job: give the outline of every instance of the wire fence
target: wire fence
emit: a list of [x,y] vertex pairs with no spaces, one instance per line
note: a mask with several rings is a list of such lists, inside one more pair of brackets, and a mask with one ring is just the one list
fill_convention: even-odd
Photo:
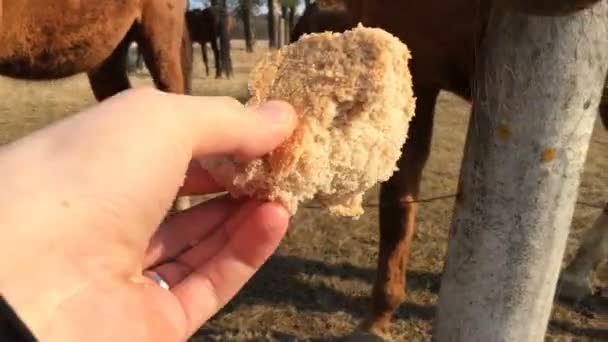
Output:
[[[458,197],[459,193],[452,193],[448,194],[435,196],[425,198],[421,198],[416,200],[410,201],[406,201],[402,202],[403,204],[412,203],[431,203],[443,200],[446,200]],[[579,200],[575,204],[585,207],[602,210],[606,210],[606,203],[595,203]],[[324,206],[317,204],[313,204],[309,203],[309,204],[300,205],[301,208],[310,209],[316,209],[320,210],[325,208]],[[198,203],[203,202],[222,195],[228,192],[223,192],[217,194],[202,196],[205,199],[194,201]],[[370,203],[364,203],[361,207],[368,208],[380,208],[383,204],[376,202],[372,202]]]
[[[442,200],[450,199],[458,197],[459,193],[455,193],[451,194],[448,194],[419,199],[411,201],[407,201],[401,202],[405,204],[412,203],[430,203]],[[576,204],[582,206],[597,209],[603,210],[605,208],[605,204],[601,203],[594,203],[583,201],[577,201]],[[325,209],[320,205],[308,204],[300,206],[303,208],[310,209]],[[381,203],[366,203],[361,206],[367,208],[378,208],[382,206]]]

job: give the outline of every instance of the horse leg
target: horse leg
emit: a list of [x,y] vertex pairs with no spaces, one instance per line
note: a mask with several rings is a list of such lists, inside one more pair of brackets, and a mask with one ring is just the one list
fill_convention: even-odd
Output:
[[186,29],[184,12],[185,8],[185,3],[179,5],[167,6],[166,1],[150,1],[143,9],[138,42],[141,46],[145,63],[154,81],[155,86],[162,91],[183,94],[185,86],[183,68],[181,64],[184,33]]
[[604,87],[599,107],[599,114],[604,128],[608,129],[608,79],[607,77],[607,81]]
[[562,298],[569,299],[577,302],[593,294],[593,290],[589,280],[592,273],[600,264],[608,258],[608,202],[602,213],[596,219],[591,228],[586,231],[580,245],[574,258],[562,273],[560,278],[559,295]]
[[207,52],[206,43],[202,43],[201,46],[202,55],[204,66],[205,66],[206,76],[209,76],[209,72],[208,57]]
[[141,51],[141,49],[138,43],[137,48],[136,70],[143,70],[143,57]]
[[127,73],[127,56],[131,41],[125,38],[105,61],[101,65],[87,73],[88,79],[95,97],[98,101],[102,101],[107,98],[127,89],[131,88]]
[[380,199],[380,240],[377,273],[372,295],[372,309],[371,316],[361,325],[362,330],[378,336],[388,335],[388,330],[392,316],[405,299],[406,273],[406,266],[411,242],[414,232],[416,204],[412,202],[418,198],[422,172],[429,155],[433,128],[434,110],[439,89],[415,87],[414,92],[417,98],[416,111],[409,130],[409,136],[405,144],[401,158],[398,162],[399,170],[388,181],[381,184]]
[[[161,0],[149,1],[142,11],[141,22],[139,26],[140,31],[138,44],[141,44],[144,61],[154,81],[155,86],[162,91],[180,94],[184,94],[188,89],[186,76],[188,65],[183,65],[185,54],[184,44],[186,36],[185,15],[185,1],[179,2],[172,2],[171,6],[167,6],[167,2]],[[176,199],[173,205],[173,210],[180,211],[190,207],[190,198],[185,196]],[[187,40],[191,40],[188,34]]]
[[181,58],[180,62],[182,70],[184,85],[184,93],[190,95],[192,92],[192,82],[193,60],[193,43],[191,38],[190,33],[187,29],[184,29],[183,33],[181,51],[180,50]]
[[216,72],[216,79],[221,78],[222,66],[221,64],[220,53],[218,45],[217,38],[215,38],[210,41],[214,57]]

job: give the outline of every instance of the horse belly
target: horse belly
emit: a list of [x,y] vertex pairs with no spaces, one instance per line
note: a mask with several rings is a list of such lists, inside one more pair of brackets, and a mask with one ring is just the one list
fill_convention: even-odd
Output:
[[109,56],[124,38],[136,19],[137,11],[133,8],[121,8],[122,6],[101,6],[105,1],[82,2],[82,8],[70,11],[61,7],[53,7],[43,10],[37,7],[19,8],[13,7],[15,13],[4,20],[0,34],[0,75],[16,78],[34,80],[44,80],[62,78],[85,72],[97,66]]
[[475,51],[487,14],[476,1],[468,0],[438,0],[416,1],[387,0],[368,3],[368,16],[367,21],[370,26],[379,26],[396,35],[409,47],[412,53],[411,69],[413,77],[420,86],[444,89],[465,97],[469,96],[469,86],[474,66]]
[[91,69],[101,62],[104,58],[93,50],[90,41],[82,40],[65,47],[45,49],[27,54],[15,54],[4,58],[0,58],[0,74],[10,77],[22,79],[35,80],[47,80],[68,77]]

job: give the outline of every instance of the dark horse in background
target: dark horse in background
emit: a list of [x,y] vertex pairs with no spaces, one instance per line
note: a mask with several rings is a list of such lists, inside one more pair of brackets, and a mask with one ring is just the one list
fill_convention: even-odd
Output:
[[[223,61],[227,60],[225,54],[229,53],[227,47],[222,46],[220,37],[221,33],[221,18],[224,14],[225,9],[218,6],[211,6],[202,10],[197,9],[186,12],[186,23],[190,33],[193,42],[199,43],[201,47],[202,56],[207,76],[209,76],[208,58],[206,44],[210,43],[213,52],[216,72],[216,78],[220,78],[224,69]],[[227,33],[230,34],[234,25],[233,17],[225,13],[227,20]]]
[[[213,6],[203,9],[195,9],[187,11],[185,15],[185,22],[189,32],[192,43],[200,43],[203,62],[205,67],[206,75],[209,76],[209,66],[207,50],[207,43],[210,43],[213,53],[216,72],[216,78],[220,78],[224,69],[222,64],[225,59],[227,48],[222,46],[220,38],[221,32],[221,19],[223,8],[218,6]],[[137,56],[135,63],[135,68],[141,70],[143,66],[143,59],[138,47],[136,54]],[[226,15],[227,20],[227,29],[228,35],[232,30],[235,22],[231,16]]]
[[[186,0],[107,0],[87,1],[37,0],[35,4],[21,0],[2,0],[1,4],[0,31],[0,75],[25,80],[49,80],[63,78],[86,72],[96,100],[101,101],[131,87],[127,74],[126,60],[129,47],[134,40],[141,47],[144,60],[158,90],[174,93],[190,93],[190,80],[192,64],[192,44],[184,22]],[[178,210],[188,206],[187,197],[177,203]]]
[[[364,332],[379,336],[386,335],[393,315],[405,298],[407,261],[415,226],[416,201],[419,197],[422,172],[430,153],[436,100],[440,90],[446,90],[470,101],[476,50],[483,34],[489,13],[488,2],[476,0],[437,0],[415,1],[393,0],[317,0],[307,8],[294,28],[291,37],[292,42],[297,41],[303,34],[327,31],[342,32],[353,27],[359,22],[371,27],[379,27],[394,34],[407,44],[412,54],[410,65],[416,102],[416,113],[410,125],[408,137],[398,164],[400,169],[387,181],[381,184],[379,216],[380,243],[376,278],[373,289],[371,313],[359,328]],[[574,260],[563,274],[560,292],[585,293],[585,279],[608,255],[608,205],[585,236]],[[608,129],[608,92],[605,87],[599,111],[604,126]],[[570,4],[574,6],[587,0],[573,0]]]

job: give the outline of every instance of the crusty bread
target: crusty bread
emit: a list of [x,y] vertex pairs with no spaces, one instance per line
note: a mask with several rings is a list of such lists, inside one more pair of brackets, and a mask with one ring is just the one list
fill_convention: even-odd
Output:
[[296,42],[268,55],[252,71],[249,86],[251,97],[247,105],[256,105],[271,99],[284,100],[292,104],[298,113],[299,123],[293,135],[276,150],[262,158],[243,163],[223,158],[212,158],[200,162],[214,178],[235,196],[249,195],[256,198],[279,201],[294,215],[300,202],[315,198],[335,215],[358,217],[363,213],[362,202],[363,194],[377,182],[387,180],[397,168],[396,164],[407,135],[409,123],[414,114],[415,104],[408,64],[410,52],[400,40],[384,30],[359,26],[344,33],[326,33],[304,35]]

